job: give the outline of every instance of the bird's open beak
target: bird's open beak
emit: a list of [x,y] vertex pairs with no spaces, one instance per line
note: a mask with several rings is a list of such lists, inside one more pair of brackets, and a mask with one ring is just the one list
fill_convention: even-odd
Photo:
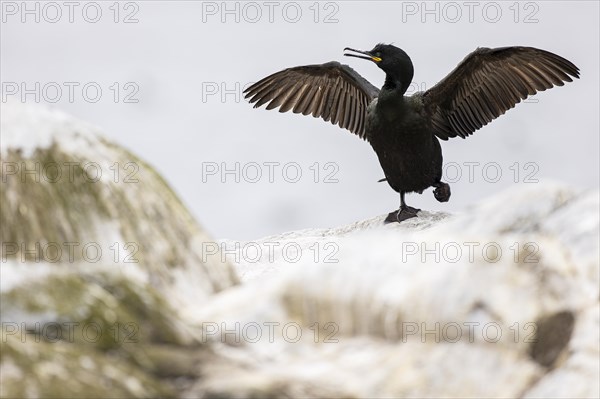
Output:
[[345,53],[344,56],[347,56],[359,58],[373,61],[374,62],[380,62],[382,59],[380,57],[376,57],[372,55],[367,51],[363,51],[350,48],[348,48],[348,47],[343,50],[345,51],[350,51],[361,54],[365,54],[364,55],[352,54]]

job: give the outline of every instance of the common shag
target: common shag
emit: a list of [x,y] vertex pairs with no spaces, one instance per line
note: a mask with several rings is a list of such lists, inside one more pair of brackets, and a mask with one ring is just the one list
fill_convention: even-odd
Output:
[[403,50],[392,45],[377,44],[371,51],[363,51],[345,48],[345,55],[372,61],[386,73],[385,83],[380,91],[349,66],[335,62],[289,68],[273,74],[248,87],[243,93],[256,108],[268,102],[266,109],[279,108],[279,112],[291,111],[321,118],[348,130],[369,142],[377,155],[388,183],[400,196],[400,209],[387,215],[386,222],[399,222],[416,216],[419,210],[406,205],[404,195],[412,192],[421,193],[429,187],[434,187],[433,194],[438,201],[445,202],[450,199],[450,186],[442,180],[442,153],[439,141],[455,137],[465,138],[507,111],[528,96],[579,77],[579,70],[573,63],[551,52],[529,47],[478,48],[470,54],[447,76],[429,90],[405,96],[413,77],[413,65],[410,58]]

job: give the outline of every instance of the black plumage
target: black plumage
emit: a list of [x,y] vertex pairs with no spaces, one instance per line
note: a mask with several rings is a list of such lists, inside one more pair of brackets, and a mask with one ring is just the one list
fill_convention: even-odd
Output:
[[429,90],[409,96],[404,95],[413,78],[413,65],[408,55],[402,50],[392,45],[379,44],[370,51],[362,51],[345,48],[351,52],[344,55],[370,60],[386,73],[385,83],[380,91],[348,66],[337,62],[289,68],[266,77],[245,90],[245,96],[257,107],[267,103],[267,109],[279,108],[280,113],[290,111],[321,118],[348,130],[369,141],[378,156],[388,184],[401,195],[400,210],[390,213],[386,221],[400,221],[416,216],[419,210],[405,205],[404,193],[418,192],[433,186],[436,199],[441,202],[449,201],[450,187],[442,181],[442,153],[439,141],[455,137],[465,138],[507,111],[528,96],[579,77],[579,70],[573,63],[551,52],[529,47],[478,48],[467,56],[451,73]]

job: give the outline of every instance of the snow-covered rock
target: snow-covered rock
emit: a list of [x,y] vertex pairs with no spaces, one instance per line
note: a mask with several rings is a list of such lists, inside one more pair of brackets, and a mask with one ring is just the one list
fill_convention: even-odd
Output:
[[199,226],[165,181],[150,166],[127,150],[105,139],[99,129],[56,110],[14,102],[2,104],[1,114],[2,148],[2,187],[0,192],[2,225],[0,230],[2,245],[2,291],[8,290],[25,278],[30,279],[34,273],[41,276],[49,272],[69,271],[80,268],[90,271],[110,269],[155,287],[183,312],[189,312],[191,303],[204,300],[213,293],[235,284],[237,279],[229,264],[209,259],[201,252],[202,242],[213,241]]
[[175,388],[160,378],[177,369],[171,365],[194,353],[181,348],[195,341],[194,332],[186,328],[186,321],[193,319],[197,307],[208,301],[212,295],[239,282],[230,264],[206,258],[201,251],[203,242],[214,242],[196,222],[168,185],[150,166],[122,147],[105,139],[100,130],[59,111],[39,106],[10,102],[1,104],[2,169],[0,191],[1,211],[0,317],[2,330],[0,374],[0,397],[175,397]]
[[[203,312],[204,339],[220,348],[221,361],[202,370],[205,377],[188,392],[189,396],[207,392],[216,395],[248,397],[266,395],[289,396],[424,397],[599,397],[599,383],[599,191],[579,192],[559,184],[547,183],[526,187],[520,186],[483,201],[462,215],[421,212],[420,217],[401,224],[382,225],[384,216],[338,229],[301,231],[247,243],[223,242],[229,260],[234,262],[245,284],[219,294]],[[287,246],[303,254],[298,259],[282,250]],[[258,262],[252,249],[259,246],[263,249]],[[265,248],[274,248],[270,258]]]

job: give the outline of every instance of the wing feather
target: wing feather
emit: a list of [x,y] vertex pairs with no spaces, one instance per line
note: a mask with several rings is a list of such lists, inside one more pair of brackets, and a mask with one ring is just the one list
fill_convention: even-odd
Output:
[[575,78],[579,78],[579,69],[571,62],[553,53],[530,47],[505,47],[495,49],[479,48],[470,54],[445,78],[422,95],[424,106],[431,119],[434,132],[439,138],[446,140],[451,137],[467,137],[529,96],[556,86],[563,86],[565,82],[570,82]]
[[266,104],[268,110],[279,108],[279,112],[286,112],[290,111],[323,119],[337,125],[365,138],[365,122],[368,104],[378,95],[379,90],[372,85],[350,67],[336,62],[330,62],[325,64],[304,66],[286,69],[266,77],[247,88],[244,92],[245,96],[256,108]]

